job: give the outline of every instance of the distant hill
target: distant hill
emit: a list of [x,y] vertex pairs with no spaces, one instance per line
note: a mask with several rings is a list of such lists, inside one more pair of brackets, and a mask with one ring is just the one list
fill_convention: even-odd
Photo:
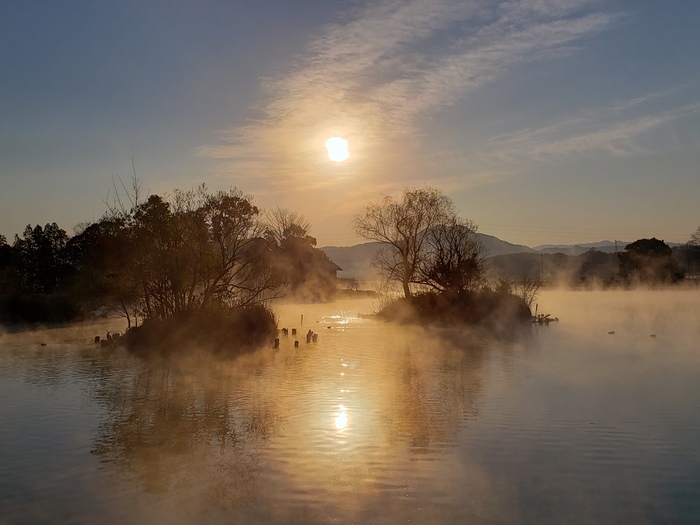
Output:
[[[522,253],[580,255],[594,249],[604,253],[615,253],[615,241],[602,241],[577,244],[542,244],[533,248],[520,244],[514,244],[484,233],[477,233],[478,240],[484,248],[487,257],[496,257]],[[372,260],[382,244],[378,242],[368,242],[352,246],[325,246],[321,248],[331,260],[344,270],[337,274],[341,277],[352,277],[363,280],[372,280],[377,278],[376,273],[372,265]],[[617,251],[622,252],[631,241],[617,241]],[[668,242],[669,247],[683,246],[683,243]]]
[[485,249],[487,257],[517,253],[535,253],[536,250],[524,245],[513,244],[493,236],[481,233],[476,233],[479,241]]
[[[327,246],[321,248],[331,260],[344,270],[338,273],[339,277],[356,278],[363,280],[371,280],[376,278],[376,273],[372,267],[372,259],[383,244],[378,242],[370,242],[347,247]],[[522,245],[513,244],[487,234],[477,233],[478,238],[485,250],[487,257],[517,253],[537,253],[532,248]]]
[[343,270],[337,273],[339,277],[350,278],[356,278],[364,280],[371,280],[376,278],[376,273],[372,267],[372,260],[382,244],[378,242],[370,242],[347,247],[327,246],[319,248],[333,261]]
[[[544,262],[538,255],[545,254],[545,272],[554,283],[553,276],[561,274],[570,277],[576,275],[584,261],[569,261],[567,256],[579,256],[593,249],[608,254],[615,253],[615,241],[604,240],[599,242],[564,245],[544,244],[533,248],[508,242],[491,235],[477,233],[478,238],[491,262],[492,277],[521,275],[525,269],[538,269]],[[370,242],[347,247],[327,246],[320,248],[342,269],[337,276],[347,278],[355,278],[362,281],[371,281],[379,278],[372,265],[373,258],[382,245],[378,242]],[[597,273],[593,276],[601,280],[610,279],[610,271],[614,261],[604,259],[596,260]],[[622,252],[630,242],[617,241],[617,251]],[[672,247],[683,246],[683,243],[668,243]],[[587,273],[591,273],[590,268]]]

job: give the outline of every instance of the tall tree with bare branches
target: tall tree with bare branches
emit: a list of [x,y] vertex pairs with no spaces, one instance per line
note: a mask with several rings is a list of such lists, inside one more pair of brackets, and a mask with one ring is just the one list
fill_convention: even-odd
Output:
[[441,292],[457,293],[463,291],[476,289],[483,284],[485,269],[485,258],[483,248],[476,238],[477,225],[469,220],[462,219],[456,215],[451,215],[444,223],[434,226],[429,232],[426,243],[426,254],[421,259],[419,266],[419,279],[421,283]]
[[376,265],[387,279],[401,282],[405,298],[412,295],[410,284],[421,283],[419,271],[427,256],[426,244],[434,227],[447,222],[454,213],[453,202],[438,189],[431,187],[406,189],[398,200],[388,196],[377,202],[369,204],[363,213],[355,216],[353,223],[356,233],[367,239],[380,242],[384,245],[377,256]]

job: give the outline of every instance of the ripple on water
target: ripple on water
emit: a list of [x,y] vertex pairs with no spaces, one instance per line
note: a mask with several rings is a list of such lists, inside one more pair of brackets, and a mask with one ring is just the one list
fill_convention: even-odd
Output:
[[[700,396],[697,379],[700,365],[695,345],[700,333],[681,329],[700,308],[700,299],[683,296],[680,310],[671,296],[649,296],[645,304],[620,296],[580,295],[551,299],[561,323],[547,327],[534,327],[531,336],[508,342],[488,340],[455,330],[445,339],[412,327],[394,328],[356,315],[369,312],[369,303],[338,305],[288,305],[277,308],[281,326],[297,328],[298,349],[290,332],[276,351],[270,348],[234,362],[212,360],[202,356],[171,363],[147,363],[123,353],[103,353],[86,344],[13,345],[0,340],[0,514],[10,523],[91,522],[301,522],[530,523],[689,522],[700,513],[700,420],[695,416]],[[615,336],[608,336],[606,306],[616,313],[632,312],[615,324]],[[655,342],[638,334],[660,326]],[[308,328],[320,334],[316,344],[304,341]]]

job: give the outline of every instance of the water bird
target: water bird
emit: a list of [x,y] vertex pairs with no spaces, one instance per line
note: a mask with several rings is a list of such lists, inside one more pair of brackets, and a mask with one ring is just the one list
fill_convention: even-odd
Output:
[[650,337],[654,338],[657,336],[655,335],[657,334],[653,333],[649,335],[651,336]]
[[610,335],[614,335],[615,333],[614,329],[613,331],[609,331],[608,334]]

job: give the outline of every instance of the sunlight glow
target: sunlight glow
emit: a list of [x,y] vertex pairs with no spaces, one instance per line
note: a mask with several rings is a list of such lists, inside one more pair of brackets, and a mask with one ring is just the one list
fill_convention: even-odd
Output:
[[328,152],[329,159],[335,162],[342,162],[348,159],[350,155],[348,147],[348,141],[340,137],[332,137],[325,142],[325,146]]
[[348,423],[348,420],[346,410],[343,405],[339,405],[340,412],[338,414],[335,418],[335,425],[336,429],[341,430],[345,429]]

